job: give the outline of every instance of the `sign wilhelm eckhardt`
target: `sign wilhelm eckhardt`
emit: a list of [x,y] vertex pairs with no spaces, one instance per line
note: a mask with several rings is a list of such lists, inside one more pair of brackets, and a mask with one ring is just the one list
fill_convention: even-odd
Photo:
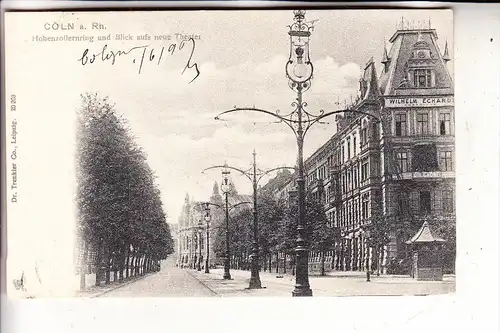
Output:
[[423,97],[391,97],[385,98],[385,107],[427,107],[450,106],[454,106],[454,100],[453,96],[433,96],[431,97],[425,96]]

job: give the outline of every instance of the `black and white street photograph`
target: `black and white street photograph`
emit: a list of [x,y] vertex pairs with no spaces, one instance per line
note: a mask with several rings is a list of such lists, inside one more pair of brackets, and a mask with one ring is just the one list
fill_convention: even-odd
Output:
[[[292,8],[275,10],[132,11],[115,15],[111,12],[52,13],[51,19],[34,12],[30,23],[13,12],[8,19],[10,29],[26,24],[22,35],[7,40],[12,50],[5,61],[14,68],[24,67],[23,75],[10,78],[8,122],[7,193],[11,216],[28,222],[9,228],[11,250],[30,248],[31,252],[11,265],[8,288],[24,297],[42,298],[63,295],[87,298],[172,297],[312,297],[445,295],[455,293],[457,248],[456,239],[456,187],[453,12],[448,9],[397,9],[329,10]],[[49,208],[55,200],[62,206],[56,213]],[[43,105],[43,109],[28,116],[22,115]],[[35,206],[25,204],[31,198],[37,198]],[[41,177],[26,169],[36,167]],[[36,100],[22,91],[36,93]],[[51,241],[40,240],[50,232]],[[38,189],[27,191],[28,182]]]

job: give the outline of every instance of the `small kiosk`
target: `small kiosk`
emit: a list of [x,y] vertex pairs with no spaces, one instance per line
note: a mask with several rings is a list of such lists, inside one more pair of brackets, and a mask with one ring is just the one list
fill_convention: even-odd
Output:
[[413,255],[412,271],[411,273],[413,278],[422,281],[441,281],[443,277],[443,261],[442,246],[446,241],[443,239],[434,235],[427,221],[425,221],[419,231],[408,241],[405,243],[411,246]]

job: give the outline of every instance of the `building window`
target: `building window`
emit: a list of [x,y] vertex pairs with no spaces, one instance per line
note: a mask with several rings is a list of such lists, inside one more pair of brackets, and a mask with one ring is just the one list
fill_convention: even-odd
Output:
[[454,212],[453,211],[453,200],[452,191],[448,190],[444,190],[443,192],[442,190],[442,204],[443,212],[448,213]]
[[428,114],[426,113],[419,113],[416,115],[417,119],[417,134],[420,135],[427,135],[429,132],[429,123]]
[[347,192],[345,190],[345,176],[344,172],[342,172],[341,179],[341,185],[342,193],[343,193]]
[[395,117],[395,128],[396,136],[406,136],[407,134],[407,129],[406,114],[396,114]]
[[342,164],[345,160],[345,149],[343,144],[342,143],[341,152],[341,162]]
[[420,191],[420,195],[419,199],[420,205],[420,213],[425,214],[427,214],[431,212],[431,198],[430,191]]
[[452,153],[451,151],[441,151],[440,154],[440,162],[441,170],[444,171],[451,171],[453,170]]
[[349,192],[352,188],[352,178],[351,171],[350,168],[347,172],[347,189]]
[[362,218],[364,219],[368,218],[368,217],[369,199],[368,194],[364,194],[362,198]]
[[351,149],[350,138],[348,138],[347,141],[347,159],[349,160],[351,157]]
[[451,121],[451,117],[450,113],[442,113],[440,114],[439,115],[439,125],[440,135],[447,135],[451,134],[451,128],[450,130]]
[[352,205],[349,201],[347,208],[347,222],[348,226],[351,226],[352,224]]
[[[367,142],[367,128],[365,127],[364,126],[361,130],[361,143],[364,144]],[[366,127],[366,124],[365,125]]]
[[432,73],[430,69],[416,69],[414,72],[414,86],[418,88],[424,88],[431,87],[432,85]]
[[408,172],[409,168],[408,167],[408,157],[406,152],[398,152],[396,155],[397,160],[400,172]]
[[357,142],[355,141],[357,141],[355,135],[353,138],[353,156],[356,156],[356,146]]
[[400,191],[398,198],[398,214],[401,215],[408,215],[406,214],[408,211],[408,202],[407,193],[401,192]]
[[342,207],[342,208],[341,214],[342,212],[341,220],[341,224],[343,228],[345,225],[345,221],[346,211],[345,207],[346,209],[345,202]]
[[353,187],[356,188],[358,187],[358,182],[357,167],[354,167],[353,170]]
[[368,161],[367,161],[363,163],[361,169],[361,180],[363,181],[367,179],[368,179],[369,176]]

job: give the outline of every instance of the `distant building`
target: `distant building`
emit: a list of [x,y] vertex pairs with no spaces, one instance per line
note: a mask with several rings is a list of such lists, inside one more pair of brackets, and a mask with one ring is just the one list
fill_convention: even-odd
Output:
[[[196,267],[199,254],[199,247],[201,244],[201,267],[205,265],[207,239],[206,234],[206,223],[204,219],[205,212],[203,203],[208,202],[221,206],[219,208],[211,205],[210,210],[211,219],[209,225],[209,240],[208,244],[209,252],[209,263],[210,267],[223,264],[223,258],[217,257],[213,246],[215,237],[219,228],[225,228],[225,199],[219,192],[218,184],[214,183],[212,196],[206,201],[191,201],[188,194],[186,195],[178,225],[177,240],[177,250],[178,254],[177,261],[179,267],[183,266],[192,268]],[[228,206],[231,207],[239,203],[246,202],[251,202],[248,205],[244,204],[230,211],[230,216],[244,209],[252,208],[253,197],[249,195],[239,195],[233,185],[228,197]],[[201,240],[197,237],[201,237]]]
[[[432,29],[413,29],[409,30],[397,30],[390,40],[392,46],[389,54],[384,46],[382,64],[382,73],[378,77],[373,59],[368,61],[359,82],[359,95],[356,101],[350,108],[367,114],[345,113],[336,117],[337,133],[305,161],[306,187],[309,195],[313,195],[324,203],[326,214],[332,226],[340,228],[343,238],[328,255],[329,269],[344,270],[366,270],[367,259],[373,268],[379,260],[374,260],[374,251],[368,251],[364,232],[376,216],[381,216],[393,226],[390,236],[390,242],[379,255],[383,266],[389,257],[403,257],[406,248],[404,243],[422,224],[422,220],[431,215],[454,219],[455,176],[454,167],[454,92],[452,79],[446,64],[450,59],[447,44],[443,53],[438,49],[436,31]],[[276,197],[287,198],[296,186],[291,176],[289,182],[273,190]],[[319,253],[310,253],[310,261],[318,260]],[[381,122],[368,114],[376,116]]]

